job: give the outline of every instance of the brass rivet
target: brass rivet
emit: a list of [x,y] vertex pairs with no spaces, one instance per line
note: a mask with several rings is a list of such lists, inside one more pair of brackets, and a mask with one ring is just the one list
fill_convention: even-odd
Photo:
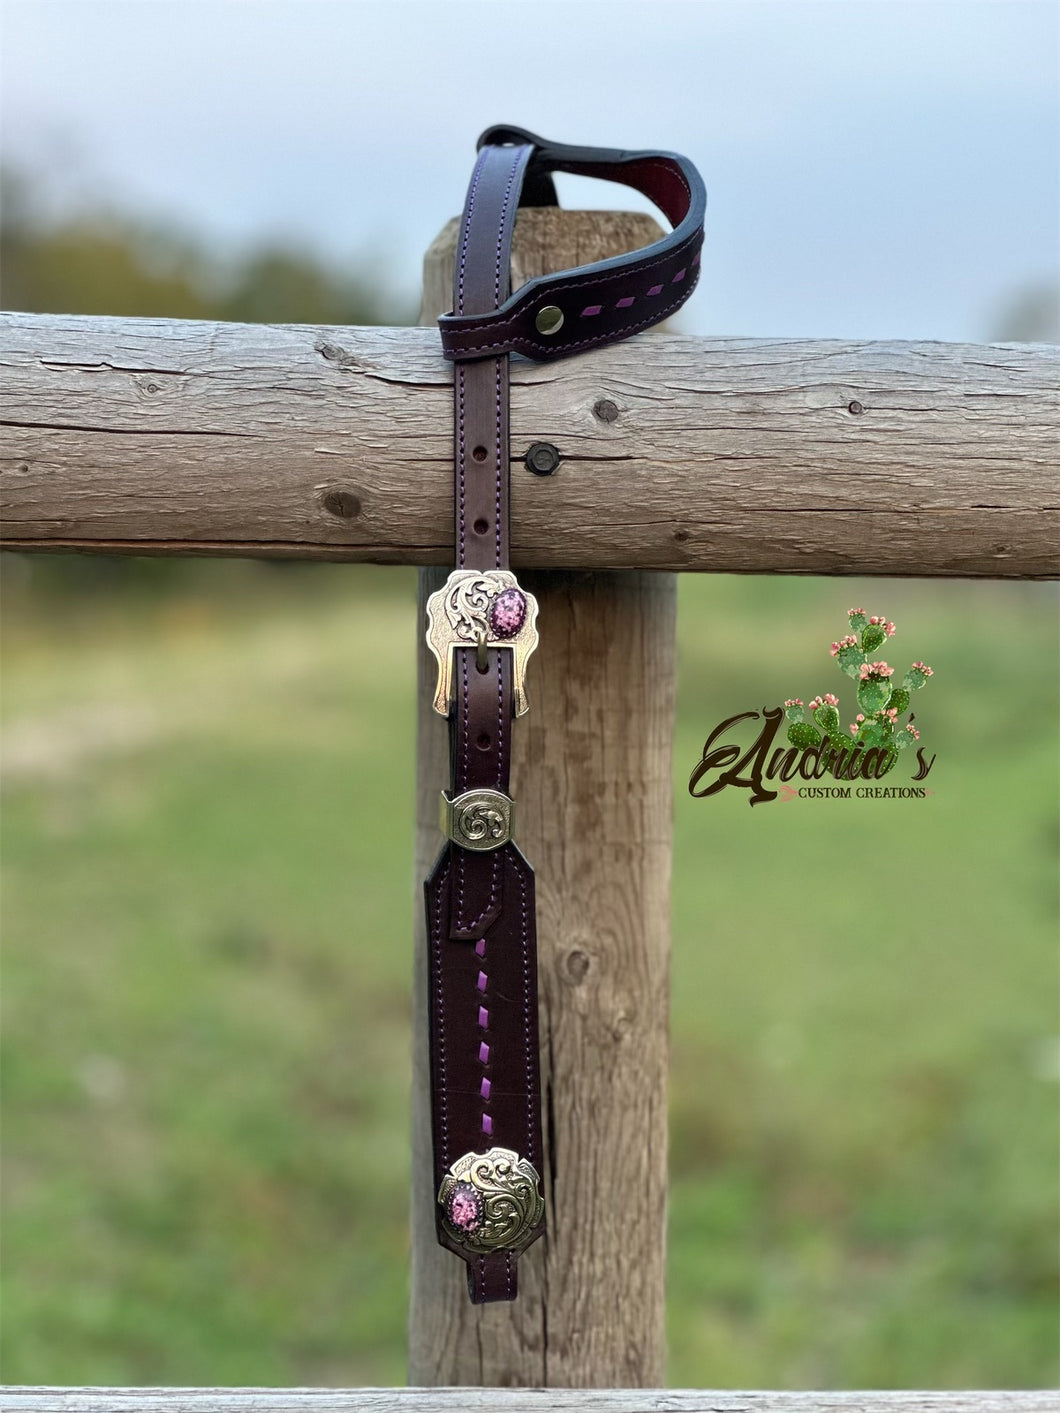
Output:
[[549,305],[539,310],[536,316],[535,323],[537,331],[542,335],[549,336],[557,333],[562,326],[564,318],[562,310],[556,306]]

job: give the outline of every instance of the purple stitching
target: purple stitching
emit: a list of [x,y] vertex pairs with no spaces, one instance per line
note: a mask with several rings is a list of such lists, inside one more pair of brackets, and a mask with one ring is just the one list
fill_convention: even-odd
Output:
[[458,916],[456,922],[457,929],[463,932],[475,930],[482,919],[490,912],[493,907],[497,892],[498,872],[496,854],[491,863],[491,880],[489,897],[484,907],[475,918],[465,921],[463,914],[463,886],[465,851],[461,850],[458,856],[460,883],[460,895],[458,901]]
[[468,196],[468,201],[462,236],[457,298],[458,310],[463,314],[464,282],[467,252],[470,236],[471,222],[478,185],[487,159],[487,152],[485,148],[476,164],[473,180]]
[[581,311],[581,315],[578,317],[589,317],[594,316],[600,313],[602,309],[602,305],[588,305]]
[[518,168],[527,157],[520,149],[516,149],[515,159],[512,163],[506,187],[505,195],[498,224],[498,235],[495,262],[495,302],[500,304],[501,261],[508,217],[509,206],[512,188]]
[[635,301],[634,297],[624,297],[616,302],[615,308],[626,308],[631,306]]
[[691,204],[692,194],[688,181],[679,167],[670,165],[657,159],[653,159],[642,163],[644,165],[663,169],[669,176],[677,176]]
[[[489,1099],[490,1085],[488,1078],[483,1076],[480,1083],[480,1095],[484,1105],[481,1113],[481,1129],[487,1135],[492,1134],[492,1119],[487,1112],[485,1106]],[[488,980],[485,969],[479,971],[477,982],[477,991],[485,1002]],[[485,1068],[489,1060],[489,1046],[482,1040],[479,1047],[479,1062]],[[478,1022],[480,1027],[485,1029],[488,1019],[488,1011],[480,1004],[478,1011]],[[486,940],[484,936],[480,941],[482,950],[483,968],[487,965],[486,958]],[[479,949],[479,944],[476,944],[476,953]]]
[[495,448],[496,455],[494,471],[495,491],[495,513],[494,520],[495,542],[495,567],[499,568],[501,564],[501,510],[500,506],[501,494],[502,410],[502,375],[503,359],[497,358],[495,366]]
[[[465,375],[460,376],[458,392],[459,410],[459,530],[458,565],[463,568],[466,558],[466,526],[465,522],[466,482],[465,399]],[[458,280],[457,303],[459,312],[463,314],[464,288],[467,256],[475,198],[486,158],[485,150],[477,163],[468,196],[467,212],[462,233]]]
[[[679,246],[643,264],[633,264],[637,275],[684,253],[685,249],[702,242],[703,232],[697,228]],[[571,289],[584,289],[600,283],[613,283],[626,272],[587,279],[575,279],[575,283],[555,286],[549,291],[552,297]],[[680,168],[657,159],[644,159],[642,165],[663,170],[668,176],[678,178],[691,204],[692,194],[689,184]],[[525,313],[524,308],[515,311],[504,320],[488,323],[492,316],[488,315],[481,316],[483,323],[479,325],[469,325],[463,332],[474,333],[476,328],[482,328],[487,332],[497,332],[507,327]],[[502,345],[497,343],[478,345],[471,343],[459,344],[460,331],[447,335],[451,347],[459,346],[465,351],[484,352]],[[541,345],[522,339],[523,347],[539,348]],[[568,349],[586,346],[582,343],[564,346]],[[638,325],[624,332],[634,332],[644,325]],[[686,299],[692,291],[694,284],[685,293]],[[462,303],[458,313],[463,314]]]
[[[451,341],[481,328],[488,332],[498,331],[523,318],[528,311],[528,305],[514,310],[502,320],[493,321],[493,315],[468,316],[468,322],[455,330],[450,327],[449,337]],[[551,287],[548,292],[550,299],[570,290],[577,291],[601,284],[615,285],[630,272],[621,271],[586,279],[576,278],[568,284]],[[683,258],[689,248],[702,239],[702,232],[697,230],[678,246],[652,260],[636,266],[633,273],[639,275],[659,265]],[[478,320],[477,325],[470,320]]]
[[[495,856],[491,863],[491,880],[489,897],[484,907],[476,917],[465,922],[463,917],[461,896],[456,926],[461,931],[474,931],[481,920],[491,911],[496,897],[498,876],[497,860]],[[459,858],[461,877],[463,876],[465,853],[461,851]]]
[[[473,919],[465,919],[464,896],[466,857],[465,851],[457,849],[457,911],[456,926],[461,931],[470,931],[475,929],[484,917],[493,909],[497,894],[498,871],[496,854],[491,861],[491,875],[489,896],[485,905]],[[469,753],[468,668],[468,654],[470,650],[460,649],[463,690],[463,741],[461,787],[466,788],[469,775],[468,763]],[[498,654],[498,671],[500,666]]]
[[662,284],[658,284],[651,287],[647,292],[647,296],[655,296],[662,292],[664,287]]
[[527,1106],[527,1154],[534,1152],[535,1147],[533,1094],[534,1090],[530,1041],[530,987],[528,945],[528,919],[526,899],[526,880],[521,868],[516,868],[520,889],[521,942],[523,969],[523,984],[524,1034]]
[[459,383],[459,461],[460,468],[459,477],[459,534],[458,565],[463,568],[466,558],[466,519],[465,496],[466,460],[465,422],[465,380],[466,370],[462,368]]
[[[461,238],[457,299],[457,312],[463,315],[466,266],[476,196],[483,171],[492,149],[484,148],[477,162],[468,197]],[[464,567],[466,560],[466,481],[465,380],[462,374],[458,384],[459,404],[459,524],[458,567]],[[524,149],[519,149],[508,178],[499,228],[495,264],[495,302],[500,303],[500,267],[512,189],[520,164],[528,161],[529,155]],[[497,405],[498,437],[496,471],[499,476],[501,460],[500,456],[499,433],[501,409],[501,390],[498,370]],[[498,484],[495,533],[497,541],[496,564],[500,567],[500,517]]]
[[[671,304],[664,307],[663,311],[656,311],[652,317],[638,324],[624,325],[617,329],[595,336],[591,339],[562,344],[555,349],[559,355],[601,340],[624,337],[660,320],[664,313],[686,301],[693,291],[698,280],[698,269],[696,276]],[[547,348],[542,343],[515,333],[493,343],[478,343],[457,334],[458,341],[451,346],[463,352],[485,353],[493,349],[501,349],[506,351],[526,349],[539,354]],[[515,321],[514,317],[490,328],[484,328],[481,332],[488,333],[508,327]]]
[[[468,677],[467,652],[462,651],[460,655],[461,659],[463,710],[463,778],[462,785],[466,785],[469,747]],[[459,927],[464,916],[464,855],[462,851],[457,854],[458,876],[457,911]]]
[[[431,948],[434,959],[435,987],[435,1019],[437,1023],[440,1113],[440,1136],[442,1149],[440,1167],[445,1170],[448,1166],[448,1096],[446,1074],[446,1045],[444,1015],[444,999],[440,951],[441,937],[441,907],[437,906],[431,920]],[[439,877],[439,884],[432,899],[432,904],[438,902],[442,893],[442,884],[449,874],[449,865],[447,861]]]
[[[495,371],[495,564],[499,568],[501,564],[502,533],[501,514],[502,422],[505,364],[498,358]],[[509,172],[499,226],[496,250],[494,279],[495,299],[499,302],[503,250],[515,208],[511,207],[511,194],[518,169],[528,162],[530,153],[517,148]],[[465,858],[462,852],[457,856],[458,872],[458,928],[462,931],[473,930],[494,907],[498,885],[498,859],[492,859],[489,900],[475,918],[468,920],[464,917]],[[489,149],[483,149],[468,198],[468,218],[465,225],[461,259],[459,310],[463,312],[463,279],[474,199]],[[465,505],[466,444],[463,423],[463,401],[461,401],[460,490],[460,565],[465,563],[466,510]],[[462,658],[464,713],[463,748],[463,781],[468,779],[469,729],[467,702],[467,655],[464,651]],[[500,783],[500,757],[503,752],[503,674],[498,654],[498,787]],[[460,387],[463,398],[464,383],[461,377]]]
[[498,748],[495,756],[496,766],[496,786],[499,791],[504,787],[502,763],[505,751],[504,716],[503,710],[504,702],[504,695],[503,691],[504,681],[503,666],[499,650],[497,656],[497,689],[498,703],[497,734]]
[[[681,294],[646,319],[630,325],[582,340],[562,345],[556,352],[557,356],[604,341],[624,338],[661,320],[668,312],[684,303],[696,286],[697,280],[693,280]],[[542,345],[519,335],[514,335],[497,343],[478,345],[464,345],[465,349],[481,353],[494,348],[502,348],[506,350],[527,351],[532,355],[542,352]]]
[[[502,362],[498,359],[495,370],[496,409],[495,414],[496,429],[495,440],[495,567],[501,567],[502,530],[501,517],[502,432]],[[511,192],[519,167],[527,165],[530,155],[524,147],[516,148],[507,183],[499,222],[495,263],[495,304],[501,304],[501,269],[503,249],[509,234],[508,226]]]

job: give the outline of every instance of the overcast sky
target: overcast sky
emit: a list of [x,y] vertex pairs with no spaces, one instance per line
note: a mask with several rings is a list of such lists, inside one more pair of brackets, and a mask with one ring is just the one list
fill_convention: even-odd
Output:
[[[479,131],[496,122],[518,124],[561,142],[680,150],[699,166],[708,190],[707,240],[699,289],[676,325],[690,332],[749,335],[980,339],[991,336],[1015,292],[1055,276],[1058,243],[1057,6],[1044,0],[817,0],[725,0],[430,0],[3,0],[3,156],[46,163],[66,188],[104,197],[230,245],[282,232],[347,263],[375,250],[390,284],[411,298],[418,286],[421,254],[442,223],[460,210]],[[560,176],[560,204],[652,209],[624,187]]]

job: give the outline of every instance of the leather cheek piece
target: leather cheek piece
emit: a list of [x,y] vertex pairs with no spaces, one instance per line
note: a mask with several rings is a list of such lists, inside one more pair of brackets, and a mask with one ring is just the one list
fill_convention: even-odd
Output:
[[[439,1190],[450,1165],[462,1155],[499,1147],[514,1150],[542,1174],[537,1006],[537,962],[533,872],[514,842],[494,852],[500,864],[504,904],[495,923],[474,945],[447,937],[445,923],[451,907],[454,856],[464,851],[449,843],[442,851],[424,887],[428,923],[432,1116],[435,1191]],[[446,1228],[439,1203],[435,1207],[438,1241],[467,1262],[469,1294],[474,1302],[514,1299],[517,1289],[516,1262],[520,1253],[543,1233],[540,1220],[515,1249],[471,1254]]]

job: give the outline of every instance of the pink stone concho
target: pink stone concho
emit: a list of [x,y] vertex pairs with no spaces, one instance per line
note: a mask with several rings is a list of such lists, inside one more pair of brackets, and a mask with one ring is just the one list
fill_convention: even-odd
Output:
[[470,1152],[452,1164],[440,1186],[438,1200],[443,1224],[449,1236],[471,1254],[487,1254],[499,1250],[519,1251],[530,1243],[543,1216],[544,1205],[539,1176],[533,1165],[513,1150],[497,1147],[483,1154]]

